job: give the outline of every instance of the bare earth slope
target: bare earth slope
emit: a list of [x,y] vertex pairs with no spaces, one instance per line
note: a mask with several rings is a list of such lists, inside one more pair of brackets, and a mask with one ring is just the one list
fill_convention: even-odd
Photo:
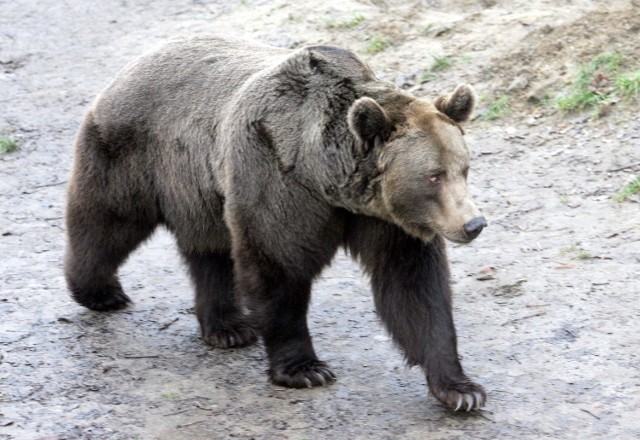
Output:
[[[0,136],[18,139],[20,150],[0,156],[0,439],[294,439],[603,438],[640,439],[640,305],[640,206],[634,201],[619,203],[611,199],[640,168],[640,120],[637,100],[619,104],[609,116],[593,121],[588,113],[566,117],[537,101],[563,93],[578,67],[600,53],[621,52],[626,67],[638,69],[640,49],[640,5],[631,1],[570,1],[533,0],[437,1],[332,0],[299,2],[249,0],[54,2],[0,0]],[[120,278],[136,304],[126,311],[105,316],[82,309],[68,297],[61,270],[64,245],[63,209],[74,135],[91,100],[126,62],[173,35],[200,32],[225,33],[291,47],[322,42],[349,47],[363,56],[379,75],[417,94],[434,97],[464,81],[475,85],[481,96],[479,115],[483,115],[494,96],[510,95],[512,112],[494,122],[473,121],[466,130],[473,157],[470,185],[491,226],[469,247],[450,246],[460,349],[468,373],[488,389],[487,409],[475,414],[452,414],[427,395],[422,372],[406,368],[376,318],[367,282],[356,265],[341,255],[315,286],[310,322],[317,350],[339,376],[335,386],[311,390],[286,390],[267,383],[265,355],[261,346],[229,351],[208,349],[199,339],[191,288],[169,235],[160,231],[124,265]]]

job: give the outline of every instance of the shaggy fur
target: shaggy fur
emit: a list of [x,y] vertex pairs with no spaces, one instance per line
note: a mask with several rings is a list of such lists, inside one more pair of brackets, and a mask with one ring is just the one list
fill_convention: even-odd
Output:
[[174,41],[128,65],[94,103],[79,132],[67,208],[68,243],[65,270],[70,292],[80,304],[97,311],[117,310],[130,303],[118,280],[117,270],[131,252],[161,224],[175,235],[196,289],[196,311],[205,343],[222,348],[249,345],[261,335],[266,345],[272,382],[290,387],[311,387],[332,383],[336,377],[315,354],[306,320],[312,282],[343,245],[370,273],[377,312],[410,363],[425,369],[430,390],[446,406],[469,409],[484,405],[484,389],[467,379],[458,360],[448,270],[443,237],[460,243],[472,240],[485,224],[465,187],[469,156],[458,123],[468,118],[473,106],[473,92],[465,84],[435,105],[415,98],[376,78],[370,69],[349,51],[323,45],[291,51],[212,36],[198,36]]

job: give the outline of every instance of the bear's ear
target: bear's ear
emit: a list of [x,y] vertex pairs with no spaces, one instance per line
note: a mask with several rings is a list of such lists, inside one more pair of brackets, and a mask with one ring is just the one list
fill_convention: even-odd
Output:
[[374,99],[367,97],[362,97],[355,101],[351,106],[348,113],[348,123],[352,132],[360,142],[366,151],[378,140],[378,142],[387,140],[391,131],[391,123],[384,110]]
[[461,122],[468,120],[475,106],[475,94],[470,85],[462,84],[457,86],[453,93],[449,95],[443,95],[437,98],[434,104],[436,108],[454,121]]

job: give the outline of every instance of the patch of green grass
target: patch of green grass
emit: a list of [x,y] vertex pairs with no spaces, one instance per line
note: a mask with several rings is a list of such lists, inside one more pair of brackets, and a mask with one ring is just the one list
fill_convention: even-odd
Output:
[[615,201],[622,202],[628,198],[633,195],[640,194],[640,173],[638,173],[619,193],[615,195]]
[[421,75],[419,80],[421,84],[424,84],[432,81],[436,79],[437,77],[433,74],[428,72]]
[[474,60],[474,56],[470,54],[464,54],[459,57],[459,58],[461,62],[465,63],[469,63]]
[[346,30],[350,30],[355,28],[365,21],[365,17],[360,14],[356,14],[351,20],[341,21],[329,20],[326,25],[327,29]]
[[619,94],[624,97],[628,98],[632,98],[636,96],[640,95],[640,70],[638,71],[624,75],[619,75],[616,79],[615,87]]
[[601,103],[606,99],[606,95],[595,94],[587,90],[585,91],[577,91],[563,98],[559,98],[556,102],[560,109],[566,111],[575,111],[582,110],[589,107],[594,107]]
[[431,68],[431,71],[440,71],[448,69],[452,64],[453,62],[451,57],[445,55],[445,56],[440,57],[436,56],[431,57],[434,59],[434,63]]
[[423,35],[427,35],[429,32],[429,31],[433,29],[434,25],[434,23],[429,23],[423,28],[422,33]]
[[541,107],[548,107],[554,105],[554,99],[550,97],[546,96],[545,97],[537,101],[538,105]]
[[180,396],[177,392],[169,391],[164,391],[166,392],[162,392],[161,395],[162,397],[171,400],[177,400]]
[[560,249],[560,253],[564,254],[577,252],[578,250],[577,246],[572,244],[573,245],[570,245]]
[[482,120],[487,121],[499,119],[510,111],[509,97],[507,95],[503,95],[489,105],[487,111],[479,118]]
[[622,55],[619,53],[614,53],[612,54],[603,54],[599,55],[592,60],[590,64],[591,70],[595,70],[598,68],[603,67],[608,72],[614,72],[618,70],[622,61]]
[[595,258],[592,254],[580,248],[573,244],[560,249],[560,253],[564,255],[572,254],[571,258],[579,260],[587,260]]
[[423,84],[432,81],[438,77],[432,72],[440,72],[446,70],[452,66],[455,62],[454,58],[450,56],[445,55],[443,56],[432,56],[433,60],[433,63],[427,72],[424,73],[420,78],[420,83]]
[[388,40],[380,36],[376,36],[371,39],[367,45],[366,49],[366,53],[370,55],[374,55],[386,49],[391,44]]
[[18,145],[17,141],[11,138],[0,137],[0,154],[3,154],[11,152],[17,150],[18,146]]
[[612,54],[603,54],[596,57],[586,66],[580,69],[569,93],[565,96],[556,99],[556,105],[563,111],[578,111],[590,108],[596,108],[601,104],[610,99],[616,91],[622,96],[635,96],[640,90],[640,72],[635,76],[617,75],[622,61],[622,54],[616,53]]

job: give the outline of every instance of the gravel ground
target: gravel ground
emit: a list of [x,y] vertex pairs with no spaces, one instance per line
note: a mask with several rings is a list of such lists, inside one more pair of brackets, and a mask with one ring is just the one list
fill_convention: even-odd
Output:
[[[619,203],[612,198],[640,168],[640,120],[637,101],[619,104],[607,117],[594,120],[588,113],[566,117],[547,107],[527,104],[530,95],[563,87],[579,65],[598,52],[619,51],[637,63],[639,6],[626,1],[576,1],[562,8],[547,0],[507,1],[398,2],[341,0],[311,1],[302,6],[279,1],[84,1],[44,2],[22,0],[0,3],[0,135],[18,140],[19,150],[0,156],[0,439],[432,439],[483,438],[640,439],[639,283],[640,275],[640,211],[637,199]],[[99,314],[82,309],[68,297],[62,273],[65,189],[73,154],[73,138],[91,101],[125,63],[173,35],[198,32],[221,32],[292,47],[315,43],[333,43],[353,48],[382,76],[417,94],[432,97],[464,80],[476,85],[481,97],[480,115],[487,110],[489,97],[505,91],[517,75],[525,79],[512,88],[513,112],[493,122],[473,121],[466,130],[473,157],[470,187],[490,225],[471,246],[450,246],[459,347],[467,373],[488,389],[486,409],[472,414],[453,414],[428,395],[423,373],[406,367],[376,318],[367,281],[355,263],[341,254],[316,284],[309,322],[318,354],[332,366],[339,382],[323,389],[289,390],[268,384],[263,346],[228,351],[210,349],[199,340],[190,285],[169,234],[162,230],[133,255],[121,271],[122,283],[136,304],[121,313]],[[425,81],[422,73],[446,53],[453,65]],[[379,34],[392,45],[376,55],[367,47]],[[548,44],[565,43],[556,53]],[[594,39],[579,38],[588,31]]]

